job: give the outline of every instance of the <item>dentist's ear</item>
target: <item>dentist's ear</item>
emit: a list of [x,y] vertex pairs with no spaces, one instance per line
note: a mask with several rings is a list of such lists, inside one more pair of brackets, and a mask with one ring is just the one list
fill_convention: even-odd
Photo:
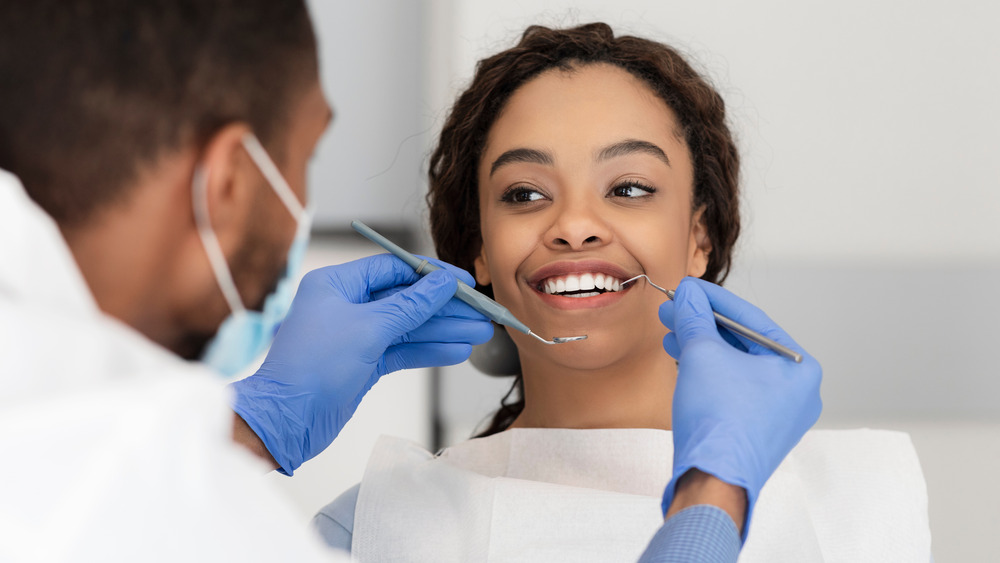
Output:
[[241,244],[246,232],[257,188],[252,176],[256,171],[255,166],[243,148],[241,140],[244,134],[250,131],[249,126],[242,123],[233,123],[223,127],[211,136],[197,159],[206,173],[206,194],[208,211],[213,229],[227,257]]
[[693,277],[700,278],[706,271],[712,249],[712,242],[708,234],[707,226],[705,224],[704,214],[706,207],[702,206],[692,214],[690,236],[689,234],[688,268],[687,275]]

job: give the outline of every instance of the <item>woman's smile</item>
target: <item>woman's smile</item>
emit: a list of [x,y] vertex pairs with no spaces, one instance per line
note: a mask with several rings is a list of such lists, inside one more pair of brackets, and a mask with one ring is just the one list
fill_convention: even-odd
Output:
[[561,261],[552,263],[542,267],[526,278],[525,285],[530,288],[542,303],[551,307],[568,310],[606,307],[618,303],[630,288],[621,286],[623,281],[632,277],[624,268],[609,262],[597,260]]

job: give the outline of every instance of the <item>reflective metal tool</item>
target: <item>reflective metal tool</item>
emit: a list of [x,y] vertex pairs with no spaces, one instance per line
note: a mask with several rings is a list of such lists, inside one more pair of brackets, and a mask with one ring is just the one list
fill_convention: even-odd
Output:
[[[529,327],[519,320],[507,309],[498,303],[459,280],[458,287],[455,297],[469,305],[495,322],[514,329],[531,336],[546,344],[557,344],[578,341],[586,339],[587,335],[568,337],[555,337],[551,341],[543,338],[531,331]],[[401,259],[415,270],[419,275],[425,275],[440,268],[426,260],[417,257],[400,247],[363,223],[356,220],[350,224],[359,233]]]
[[[739,335],[762,346],[766,347],[785,357],[790,359],[797,363],[802,363],[802,355],[799,353],[770,339],[763,335],[717,312],[713,312],[717,323],[734,333]],[[673,301],[674,295],[674,290],[664,288],[656,284],[645,274],[640,274],[621,283],[622,287],[644,277],[649,285],[665,294]]]

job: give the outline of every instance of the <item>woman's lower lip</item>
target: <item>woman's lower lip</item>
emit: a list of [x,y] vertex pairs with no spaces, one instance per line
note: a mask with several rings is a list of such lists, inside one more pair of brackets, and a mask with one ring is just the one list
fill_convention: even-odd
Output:
[[587,297],[570,297],[554,294],[550,294],[534,289],[535,293],[539,296],[543,303],[554,308],[567,310],[597,308],[608,306],[619,301],[629,289],[625,289],[618,291],[609,291],[595,296]]

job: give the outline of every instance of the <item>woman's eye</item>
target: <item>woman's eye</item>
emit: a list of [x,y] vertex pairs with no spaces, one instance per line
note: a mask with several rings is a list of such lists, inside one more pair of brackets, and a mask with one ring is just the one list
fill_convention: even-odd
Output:
[[507,190],[501,197],[501,201],[509,203],[528,203],[545,199],[545,196],[538,191],[527,187],[514,187]]
[[609,196],[627,198],[637,198],[651,195],[657,191],[656,188],[634,181],[628,181],[616,185],[609,191]]

